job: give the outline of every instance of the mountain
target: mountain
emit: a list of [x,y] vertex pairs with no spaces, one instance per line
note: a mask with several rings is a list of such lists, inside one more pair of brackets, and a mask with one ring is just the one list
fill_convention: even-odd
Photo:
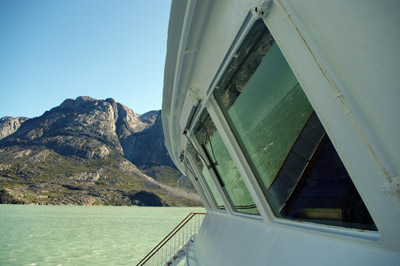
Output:
[[30,119],[21,117],[17,118],[3,117],[0,122],[0,203],[45,204],[115,205],[178,206],[196,206],[201,204],[188,179],[179,173],[172,162],[165,147],[161,121],[161,111],[151,111],[142,115],[137,114],[127,107],[110,98],[105,100],[98,100],[88,97],[79,97],[74,100],[67,99],[59,106],[45,112],[42,116]]
[[0,139],[1,139],[15,132],[20,126],[20,125],[28,119],[27,117],[19,117],[15,118],[7,116],[0,119]]

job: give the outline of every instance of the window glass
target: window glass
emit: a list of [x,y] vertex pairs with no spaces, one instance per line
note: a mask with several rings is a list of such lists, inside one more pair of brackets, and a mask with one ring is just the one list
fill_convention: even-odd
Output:
[[251,214],[259,214],[258,210],[255,205],[236,167],[211,119],[206,110],[204,110],[195,129],[195,134],[196,138],[202,147],[214,171],[223,190],[225,191],[232,202],[235,211]]
[[307,98],[277,45],[263,22],[259,20],[246,38],[214,92],[215,97],[225,116],[274,212],[277,216],[359,228],[376,230],[372,220],[355,187]]
[[[280,56],[280,52],[275,43],[271,48],[269,53],[265,57],[254,74],[236,100],[229,108],[224,108],[236,130],[239,134],[248,154],[252,159],[253,164],[263,179],[263,183],[266,189],[269,188],[293,144],[312,112],[312,108],[296,80],[293,74],[288,76],[290,69],[284,59]],[[218,90],[216,95],[219,102],[223,102]]]
[[225,206],[221,197],[217,189],[211,179],[211,177],[209,173],[205,167],[203,167],[202,172],[203,175],[207,184],[211,191],[211,192],[213,195],[217,204],[218,209],[225,209]]
[[188,145],[188,149],[191,154],[194,161],[197,165],[198,167],[201,171],[205,181],[216,202],[218,209],[225,209],[225,206],[220,194],[217,189],[214,183],[213,181],[212,183],[211,177],[207,169],[202,162],[193,146],[189,143]]
[[[356,189],[329,138],[325,132],[317,116],[313,115],[300,135],[297,141],[287,157],[286,161],[270,189],[271,193],[275,195],[275,199],[281,200],[278,205],[279,215],[285,217],[348,227],[353,227],[370,230],[377,230],[370,215]],[[299,181],[296,177],[300,176]],[[290,194],[286,192],[290,190]]]

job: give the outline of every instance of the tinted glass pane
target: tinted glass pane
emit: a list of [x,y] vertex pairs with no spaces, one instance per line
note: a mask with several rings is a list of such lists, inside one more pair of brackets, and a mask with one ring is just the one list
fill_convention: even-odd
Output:
[[[265,189],[269,188],[287,155],[312,112],[312,108],[297,81],[276,45],[273,45],[269,51],[236,100],[231,106],[223,106],[235,130],[253,163],[255,168],[262,179]],[[223,103],[222,96],[218,90],[215,94],[219,102]]]
[[188,147],[188,151],[196,164],[201,171],[205,181],[211,193],[214,198],[219,209],[225,209],[225,206],[221,197],[214,183],[212,182],[211,177],[208,171],[204,165],[199,157],[197,152],[191,144],[189,142]]
[[252,214],[257,214],[259,213],[242,179],[222,140],[211,119],[206,111],[204,111],[195,130],[195,135],[198,141],[204,150],[210,162],[212,167],[218,178],[222,188],[226,191],[234,206],[233,206],[237,211]]
[[[286,174],[282,172],[289,170],[294,171],[302,169],[303,172],[293,191],[280,210],[280,216],[285,217],[292,218],[348,227],[355,227],[370,230],[377,230],[364,204],[327,135],[323,134],[322,138],[317,137],[319,140],[317,146],[308,163],[296,168],[292,161],[285,164],[285,170],[281,172],[277,179],[283,179]],[[296,158],[305,157],[307,151],[304,153],[292,151],[290,155],[291,160],[300,160]],[[279,186],[278,182],[273,184],[271,189],[275,189]],[[302,133],[302,138],[298,143],[305,141]],[[300,145],[307,145],[303,143]]]
[[219,209],[225,209],[225,206],[219,193],[217,189],[211,179],[211,177],[205,167],[203,167],[202,172],[207,184],[209,187],[214,197]]

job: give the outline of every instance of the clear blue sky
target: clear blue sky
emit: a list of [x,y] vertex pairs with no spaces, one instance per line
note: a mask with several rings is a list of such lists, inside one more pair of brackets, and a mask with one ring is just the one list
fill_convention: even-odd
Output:
[[80,96],[88,96],[98,99],[112,98],[130,108],[135,112],[141,114],[151,110],[161,109],[163,79],[170,5],[170,0],[13,0],[0,0],[0,116],[21,116],[34,117],[42,115],[45,111],[61,104],[63,100]]

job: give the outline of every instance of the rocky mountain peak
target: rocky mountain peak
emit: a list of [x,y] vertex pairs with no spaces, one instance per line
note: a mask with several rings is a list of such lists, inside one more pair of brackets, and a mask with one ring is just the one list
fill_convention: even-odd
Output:
[[58,107],[65,108],[74,108],[78,107],[83,104],[85,104],[89,102],[96,102],[97,100],[93,98],[86,96],[79,96],[81,97],[77,97],[74,101],[74,99],[68,99],[64,100],[64,102]]
[[150,111],[146,113],[139,116],[140,121],[141,121],[148,124],[154,124],[157,118],[160,117],[161,113],[161,111],[159,110],[157,111]]
[[[153,190],[160,191],[167,187],[172,194],[169,185],[191,188],[190,182],[179,173],[170,159],[164,144],[164,138],[161,123],[161,111],[151,111],[141,115],[137,114],[127,107],[111,98],[104,100],[98,100],[90,97],[82,96],[75,99],[67,99],[60,105],[45,112],[42,116],[30,119],[5,117],[0,120],[0,130],[3,137],[0,141],[0,182],[0,191],[2,185],[10,181],[13,185],[20,184],[35,184],[36,180],[40,180],[40,186],[24,187],[23,191],[35,194],[52,190],[56,198],[57,191],[84,190],[90,187],[98,191],[99,187],[103,191],[97,197],[113,194],[112,198],[123,197],[127,204],[146,204],[145,198],[149,198],[151,193],[143,192],[135,196],[124,188],[126,181],[131,189],[136,186],[142,191]],[[0,193],[0,202],[2,193],[8,197],[17,197],[19,191],[6,186],[7,189]],[[120,188],[109,193],[102,189],[105,185],[110,188],[116,186]],[[138,184],[146,184],[146,188]]]
[[116,106],[117,107],[116,111],[118,119],[116,121],[116,128],[119,139],[124,139],[130,135],[143,130],[152,124],[149,123],[143,122],[139,119],[140,116],[132,111],[131,109],[123,105],[124,104],[117,103]]
[[[61,105],[46,112],[41,116],[33,119],[29,119],[20,129],[19,127],[18,120],[14,119],[12,124],[15,127],[9,126],[3,131],[8,135],[15,133],[2,143],[1,145],[28,144],[42,145],[64,155],[73,155],[85,158],[93,158],[98,157],[103,158],[113,152],[123,154],[128,146],[131,148],[130,142],[134,141],[133,135],[153,126],[157,119],[160,115],[160,111],[151,111],[143,115],[139,115],[135,113],[129,108],[111,98],[104,100],[97,100],[90,97],[82,96],[75,99],[67,99]],[[12,121],[9,117],[7,121]],[[161,130],[158,134],[162,134]]]

